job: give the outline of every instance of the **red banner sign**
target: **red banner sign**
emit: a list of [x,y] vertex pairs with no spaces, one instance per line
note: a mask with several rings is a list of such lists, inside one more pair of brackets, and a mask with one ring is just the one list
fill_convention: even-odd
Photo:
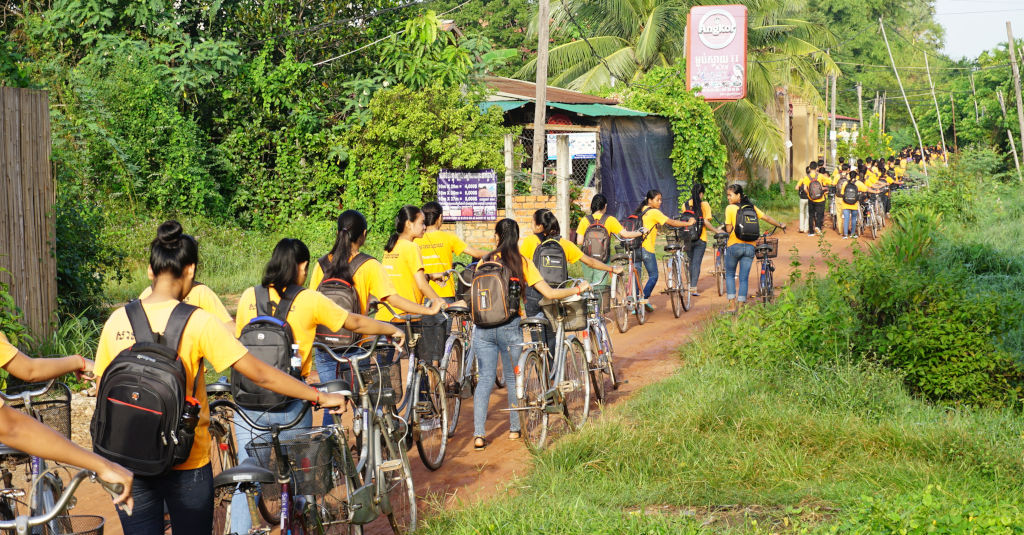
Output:
[[687,85],[689,89],[700,88],[699,94],[707,100],[718,101],[730,101],[742,99],[746,96],[747,76],[747,8],[743,5],[713,5],[692,7],[688,16],[687,31]]

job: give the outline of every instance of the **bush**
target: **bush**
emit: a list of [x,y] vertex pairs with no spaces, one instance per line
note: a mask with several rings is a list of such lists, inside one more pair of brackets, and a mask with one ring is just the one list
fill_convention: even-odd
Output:
[[[32,339],[27,329],[21,322],[23,316],[22,312],[15,302],[9,291],[9,286],[0,279],[0,332],[4,333],[8,338],[11,344],[16,345],[24,345],[31,342]],[[0,267],[0,274],[5,274],[10,275],[10,272]]]
[[945,534],[1004,534],[1024,532],[1024,514],[1018,507],[1002,503],[994,503],[982,498],[965,499],[952,496],[942,491],[941,487],[929,486],[922,492],[912,494],[887,497],[877,496],[864,496],[856,507],[844,516],[844,520],[837,525],[817,530],[821,533],[842,534],[877,534],[882,533],[906,535]]
[[102,234],[105,224],[102,210],[96,203],[88,201],[79,194],[75,186],[68,184],[58,188],[56,208],[56,242],[58,313],[61,318],[69,318],[85,312],[94,318],[101,314],[104,303],[104,285],[109,281],[120,280],[126,272],[122,264],[125,255]]

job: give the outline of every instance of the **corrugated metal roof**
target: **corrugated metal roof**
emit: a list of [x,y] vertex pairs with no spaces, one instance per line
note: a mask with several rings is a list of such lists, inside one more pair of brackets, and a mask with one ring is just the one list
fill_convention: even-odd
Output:
[[[534,100],[536,95],[536,84],[532,82],[500,77],[484,77],[485,84],[500,93],[529,100]],[[548,86],[546,92],[546,101],[570,104],[601,104],[614,105],[619,104],[617,100],[599,97],[556,87]]]
[[647,116],[647,113],[622,107],[603,104],[566,104],[562,103],[548,102],[548,106],[592,117],[623,116]]

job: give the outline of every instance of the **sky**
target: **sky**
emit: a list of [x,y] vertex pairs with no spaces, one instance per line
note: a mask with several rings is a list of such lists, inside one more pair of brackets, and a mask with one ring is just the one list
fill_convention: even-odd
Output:
[[1018,40],[1024,38],[1024,0],[936,0],[936,20],[946,29],[944,53],[955,60],[962,57],[975,58],[982,52],[996,47],[999,43],[1007,41],[1006,22],[1010,21],[1013,27],[1014,35]]

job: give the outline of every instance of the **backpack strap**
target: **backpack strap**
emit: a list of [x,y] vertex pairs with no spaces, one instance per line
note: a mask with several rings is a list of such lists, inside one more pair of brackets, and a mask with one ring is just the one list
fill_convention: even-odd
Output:
[[[593,215],[588,214],[584,216],[587,220],[589,222],[588,225],[589,226],[594,224],[596,222],[595,221],[592,216]],[[603,217],[602,220],[603,222]]]
[[254,288],[255,299],[258,316],[269,316],[273,315],[271,311],[271,306],[269,294],[269,289],[261,285],[256,285]]
[[364,253],[360,252],[352,259],[349,265],[349,269],[350,273],[354,279],[355,274],[363,264],[369,260],[374,259],[371,255]]
[[603,214],[599,221],[599,224],[602,226],[606,226],[605,223],[607,220],[609,216],[607,213]]
[[329,265],[329,260],[328,255],[324,255],[318,259],[318,263],[323,273],[326,275],[327,270]]
[[134,299],[125,306],[125,310],[137,343],[154,343],[156,339],[146,314],[139,299]]
[[286,318],[297,295],[303,291],[303,287],[296,285],[291,285],[286,287],[281,299],[275,308],[273,316],[281,321],[286,322]]
[[179,302],[172,311],[165,328],[164,339],[164,344],[173,349],[180,354],[180,346],[183,333],[186,326],[190,318],[195,311],[197,307],[184,303]]

